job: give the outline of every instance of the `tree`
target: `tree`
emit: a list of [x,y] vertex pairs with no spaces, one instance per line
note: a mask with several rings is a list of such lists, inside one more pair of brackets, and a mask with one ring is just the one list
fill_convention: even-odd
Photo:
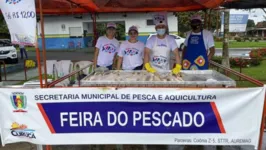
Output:
[[2,14],[0,14],[0,33],[9,34],[9,31],[6,23],[4,18]]
[[250,19],[248,19],[247,26],[247,28],[255,27],[255,23],[254,20]]
[[[117,23],[117,27],[116,31],[117,35],[116,36],[117,40],[125,40],[125,26],[126,25]],[[95,28],[97,28],[97,32],[98,36],[102,36],[106,34],[106,23],[97,23],[97,27]]]
[[230,68],[229,53],[228,40],[229,42],[229,23],[230,13],[228,9],[225,9],[224,12],[224,31],[223,44],[223,48],[222,57],[223,55],[222,65],[226,66],[226,67]]
[[[178,31],[182,33],[186,32],[190,30],[190,20],[191,16],[195,15],[196,14],[202,15],[201,16],[203,20],[205,16],[205,12],[203,11],[191,11],[189,12],[177,12],[176,15],[178,18]],[[210,20],[211,20],[210,23],[210,29],[208,30],[214,30],[216,29],[216,25],[217,23],[220,24],[220,19],[221,18],[217,19],[217,14],[215,10],[210,10],[212,11],[207,11],[209,12]],[[207,23],[209,23],[208,21],[207,19]]]

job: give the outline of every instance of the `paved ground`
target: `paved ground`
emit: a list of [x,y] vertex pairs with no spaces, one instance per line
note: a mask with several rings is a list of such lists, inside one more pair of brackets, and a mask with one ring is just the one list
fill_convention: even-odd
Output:
[[[230,57],[249,57],[249,52],[252,50],[250,49],[230,49],[229,54]],[[222,49],[216,49],[216,51],[215,55],[218,56],[222,56]]]
[[[22,72],[18,72],[10,74],[7,75],[7,80],[22,80],[20,81],[6,81],[5,80],[4,85],[12,85],[20,82],[24,80],[25,80],[25,75],[24,71],[20,71]],[[38,70],[36,67],[35,69],[31,69],[27,71],[27,79],[29,79],[37,76],[38,74]],[[4,80],[4,78],[2,75],[2,79]]]
[[36,146],[28,143],[17,143],[15,144],[11,144],[7,145],[4,147],[0,146],[0,150],[36,150]]

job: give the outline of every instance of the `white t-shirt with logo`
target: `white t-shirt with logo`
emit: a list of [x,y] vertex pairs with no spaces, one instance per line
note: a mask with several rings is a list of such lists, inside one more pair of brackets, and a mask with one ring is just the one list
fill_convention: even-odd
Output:
[[119,41],[114,38],[111,40],[109,39],[105,36],[100,36],[97,41],[96,46],[99,50],[99,53],[97,61],[97,65],[105,67],[109,66],[113,64],[113,60],[115,55],[118,51],[119,47]]
[[156,40],[156,38],[157,38],[157,42],[157,46],[162,47],[167,47],[166,39],[165,38],[167,38],[168,46],[170,47],[171,51],[175,50],[177,47],[178,49],[178,47],[175,40],[172,36],[166,35],[166,36],[164,39],[160,39],[156,37],[158,36],[157,35],[154,35],[152,36],[147,40],[146,47],[150,49],[152,49],[154,47]]
[[131,43],[128,41],[124,41],[120,46],[118,54],[118,56],[123,57],[122,69],[125,70],[132,70],[137,67],[142,65],[143,64],[144,50],[144,43],[143,43],[139,41],[135,43]]
[[[208,52],[209,48],[214,47],[215,45],[213,36],[211,32],[207,30],[203,30],[202,32],[203,34],[203,38],[205,47]],[[189,31],[188,33],[187,31],[187,36],[185,42],[185,46],[189,45],[188,44],[188,40],[190,35],[201,35],[201,32],[197,33],[195,33],[191,31]]]

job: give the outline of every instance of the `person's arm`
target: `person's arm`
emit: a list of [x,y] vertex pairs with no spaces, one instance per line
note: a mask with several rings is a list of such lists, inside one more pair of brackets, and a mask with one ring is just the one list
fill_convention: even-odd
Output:
[[178,47],[174,39],[173,39],[171,43],[171,48],[175,56],[175,65],[173,69],[172,68],[172,73],[176,75],[177,74],[180,72],[181,68],[182,68],[181,63],[179,52]]
[[120,57],[119,55],[117,63],[117,68],[115,69],[120,70],[121,70],[122,60],[123,62],[123,57]]
[[208,59],[209,60],[211,60],[215,53],[215,44],[213,36],[211,32],[208,32],[207,42],[208,40],[207,45],[209,50]]
[[184,57],[186,54],[187,47],[188,43],[189,35],[190,37],[190,32],[188,32],[186,36],[185,42],[184,43],[184,47],[182,51],[182,55],[181,62],[182,62]]
[[112,68],[113,70],[116,66],[115,67],[117,60],[117,53],[115,53],[113,60]]
[[214,46],[209,49],[208,60],[211,60],[215,53],[215,47]]
[[150,49],[146,47],[145,46],[144,53],[144,64],[149,63],[150,59]]
[[175,48],[173,52],[175,55],[175,63],[177,64],[181,64],[181,61],[178,48],[176,48],[176,50]]
[[182,53],[181,62],[182,62],[186,52],[187,48],[186,46],[185,46],[182,51]]
[[99,48],[95,47],[94,58],[94,63],[93,61],[94,65],[94,68],[96,68],[97,64],[98,56],[99,52]]
[[97,39],[97,42],[95,46],[94,58],[93,62],[94,60],[94,68],[98,67],[97,66],[97,62],[100,48],[101,48],[101,37]]

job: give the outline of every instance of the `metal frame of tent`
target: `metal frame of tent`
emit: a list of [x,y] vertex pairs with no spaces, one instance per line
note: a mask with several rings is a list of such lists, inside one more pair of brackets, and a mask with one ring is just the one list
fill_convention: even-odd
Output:
[[[166,11],[187,11],[214,8],[221,5],[225,1],[224,6],[228,6],[231,3],[236,3],[240,1],[228,0],[227,1],[221,0],[205,0],[205,2],[207,3],[200,3],[204,0],[181,0],[183,3],[188,2],[193,2],[191,7],[187,6],[179,7],[163,7],[165,8],[157,7],[150,8],[148,7],[126,8],[120,9],[116,9],[121,5],[118,0],[114,1],[112,0],[104,0],[106,5],[111,1],[112,3],[108,5],[108,8],[104,7],[101,9],[95,4],[93,0],[47,0],[45,4],[49,5],[49,3],[68,3],[71,9],[61,8],[60,9],[59,5],[57,9],[51,8],[42,8],[47,6],[43,4],[43,0],[36,0],[38,5],[37,12],[39,13],[40,17],[41,33],[45,33],[44,30],[44,17],[43,19],[44,14],[75,14],[90,13],[93,23],[94,39],[96,39],[96,13],[119,12],[143,12]],[[55,84],[60,82],[83,70],[85,68],[82,68],[79,70],[71,73],[63,77],[56,80],[49,84],[47,83],[46,60],[45,36],[45,34],[41,34],[42,42],[42,46],[44,73],[42,73],[42,69],[40,51],[37,43],[36,46],[36,57],[38,64],[38,68],[40,84],[40,88],[49,88],[54,86]],[[258,86],[263,86],[265,84],[255,79],[242,74],[235,71],[231,69],[211,61],[211,65],[218,68],[223,70],[227,73],[230,73],[242,78]],[[262,139],[264,131],[265,113],[266,113],[265,108],[265,103],[264,108],[262,122],[260,129],[259,150],[261,150],[262,146]],[[46,146],[46,150],[52,150],[51,146]],[[43,82],[43,78],[42,74],[44,74],[44,84]],[[168,0],[166,1],[172,1]],[[58,6],[53,6],[56,7]]]

